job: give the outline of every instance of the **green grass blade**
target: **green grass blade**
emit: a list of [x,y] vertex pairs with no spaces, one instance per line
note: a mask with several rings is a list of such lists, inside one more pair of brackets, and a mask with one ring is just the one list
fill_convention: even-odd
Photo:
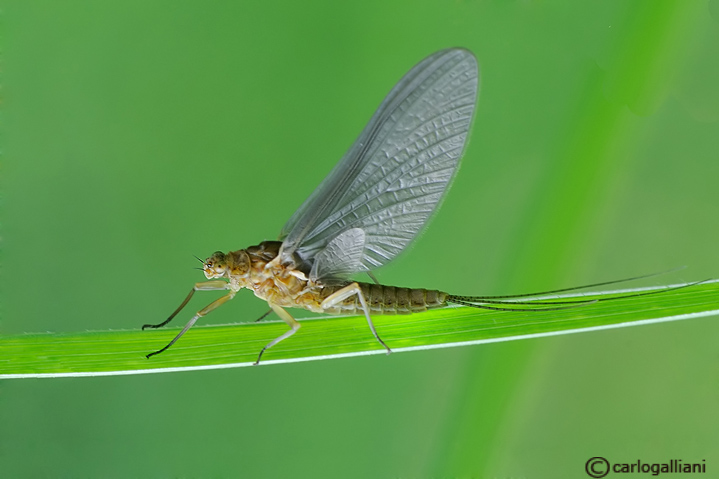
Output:
[[[264,345],[287,330],[285,323],[273,321],[235,325],[195,327],[168,351],[148,360],[144,355],[162,347],[177,334],[178,328],[147,331],[107,331],[64,334],[30,334],[1,337],[0,379],[138,374],[250,366]],[[713,281],[655,294],[601,302],[560,311],[500,312],[463,307],[448,308],[410,315],[394,316],[377,316],[374,321],[385,342],[396,352],[514,340],[680,320],[719,314],[719,282]],[[305,320],[297,334],[266,352],[262,365],[385,353],[384,349],[374,340],[363,317],[326,317]],[[639,290],[626,290],[622,292],[585,294],[583,298],[609,298]]]

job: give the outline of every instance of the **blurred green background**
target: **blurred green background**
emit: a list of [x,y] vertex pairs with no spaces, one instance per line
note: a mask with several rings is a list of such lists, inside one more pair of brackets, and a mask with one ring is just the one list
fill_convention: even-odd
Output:
[[[414,64],[437,49],[461,45],[475,51],[482,69],[482,89],[470,145],[453,187],[439,214],[413,248],[377,275],[384,284],[438,288],[458,294],[510,294],[626,277],[687,265],[688,269],[643,283],[656,284],[719,277],[719,153],[719,1],[373,1],[359,2],[3,2],[4,161],[2,167],[2,333],[128,329],[164,319],[202,276],[194,258],[274,239],[285,221],[344,153],[390,88]],[[0,468],[6,477],[585,477],[584,464],[593,455],[620,462],[706,459],[708,471],[719,467],[719,322],[715,318],[487,346],[233,370],[110,378],[5,381],[0,384]],[[213,324],[255,320],[267,307],[246,291],[204,321]],[[214,297],[208,292],[193,301],[179,323]]]

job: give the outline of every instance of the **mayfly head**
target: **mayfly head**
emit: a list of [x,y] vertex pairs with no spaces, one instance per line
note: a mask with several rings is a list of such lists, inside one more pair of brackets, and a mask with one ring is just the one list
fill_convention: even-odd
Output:
[[205,276],[209,279],[221,278],[226,276],[228,269],[226,257],[224,253],[217,251],[203,262],[203,269]]

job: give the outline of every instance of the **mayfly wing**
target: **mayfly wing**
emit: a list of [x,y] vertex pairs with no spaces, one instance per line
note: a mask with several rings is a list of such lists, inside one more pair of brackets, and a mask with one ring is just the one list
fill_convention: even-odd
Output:
[[326,284],[338,283],[362,269],[362,261],[365,245],[365,235],[363,230],[359,228],[352,228],[345,231],[330,241],[328,245],[315,256],[310,276],[313,280],[318,278],[322,278]]
[[[388,94],[359,137],[337,165],[289,220],[282,230],[282,261],[289,260],[295,253],[322,278],[322,271],[347,276],[360,271],[368,271],[391,261],[415,238],[440,203],[456,171],[464,149],[477,98],[479,74],[476,60],[471,52],[463,49],[447,49],[426,58],[409,71]],[[326,255],[320,254],[336,238],[351,229],[360,229],[363,233],[364,248],[359,262],[353,255],[335,255],[336,243]],[[316,259],[347,263],[336,265],[314,265]],[[360,236],[352,232],[345,240],[357,241]]]

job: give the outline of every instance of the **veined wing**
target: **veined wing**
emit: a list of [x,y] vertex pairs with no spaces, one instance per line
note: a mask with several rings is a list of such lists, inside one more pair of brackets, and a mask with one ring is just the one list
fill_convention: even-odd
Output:
[[[472,53],[463,49],[447,49],[431,55],[412,68],[389,93],[359,137],[337,165],[288,221],[281,232],[283,260],[289,260],[292,254],[296,254],[315,271],[324,271],[329,276],[370,270],[388,263],[402,251],[417,235],[440,203],[456,171],[464,149],[476,102],[479,77],[477,63]],[[363,235],[351,234],[355,251],[357,239],[363,237],[364,245],[360,262],[353,253],[344,265],[334,243],[333,254],[319,255],[334,239],[351,229],[362,229]],[[339,264],[314,266],[315,258]]]

